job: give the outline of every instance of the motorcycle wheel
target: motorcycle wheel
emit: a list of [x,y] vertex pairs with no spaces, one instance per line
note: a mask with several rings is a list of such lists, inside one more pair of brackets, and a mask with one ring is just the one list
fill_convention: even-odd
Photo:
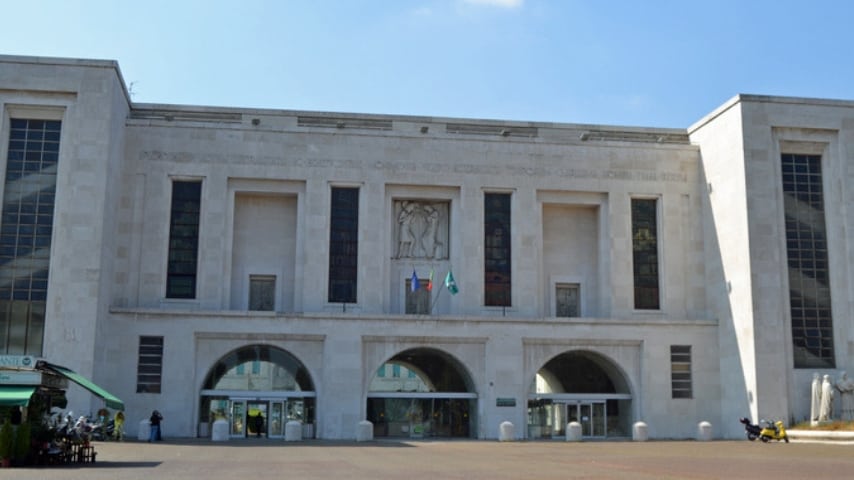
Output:
[[788,436],[786,436],[782,439],[784,439],[785,443],[789,443],[789,439]]
[[757,435],[756,434],[748,433],[747,436],[748,440],[753,441],[755,441],[757,437]]
[[764,435],[762,435],[759,437],[762,442],[766,443],[768,442],[770,438]]

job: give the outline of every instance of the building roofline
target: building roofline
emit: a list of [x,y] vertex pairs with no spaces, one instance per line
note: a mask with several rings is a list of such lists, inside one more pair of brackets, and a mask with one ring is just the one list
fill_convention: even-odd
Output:
[[0,63],[12,63],[38,65],[49,65],[75,67],[95,68],[112,69],[116,74],[120,84],[126,101],[129,108],[133,107],[128,88],[120,69],[119,64],[116,60],[86,59],[59,57],[26,56],[18,55],[8,55],[0,54]]
[[850,108],[854,108],[854,100],[845,100],[804,97],[794,97],[748,94],[738,94],[728,100],[695,123],[688,127],[687,132],[690,135],[712,121],[716,118],[735,106],[741,103],[762,103],[787,105],[804,105],[828,107]]
[[470,124],[512,127],[556,129],[587,130],[599,132],[631,132],[641,134],[687,135],[685,129],[677,128],[626,126],[614,125],[573,123],[486,119],[467,117],[424,116],[400,114],[383,114],[282,109],[249,107],[146,103],[133,103],[132,110],[138,114],[168,115],[173,112],[177,118],[180,114],[237,115],[247,115],[305,117],[336,119],[340,118],[351,119],[369,119],[415,123],[440,124]]

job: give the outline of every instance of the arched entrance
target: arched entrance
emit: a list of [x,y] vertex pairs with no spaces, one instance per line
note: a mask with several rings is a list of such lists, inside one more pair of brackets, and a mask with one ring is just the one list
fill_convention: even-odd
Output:
[[221,418],[229,422],[229,434],[233,437],[264,437],[275,438],[284,436],[285,424],[292,419],[303,423],[303,438],[313,438],[315,417],[315,390],[307,369],[301,362],[288,352],[269,345],[249,345],[230,352],[218,360],[208,372],[200,395],[200,436],[207,436],[207,431],[203,427]]
[[629,436],[632,415],[631,410],[632,394],[624,374],[612,361],[597,353],[589,351],[571,351],[558,355],[546,363],[537,373],[530,389],[528,403],[528,438],[542,438],[565,437],[567,423],[575,421],[582,425],[582,436],[596,438]]
[[462,365],[451,356],[438,350],[426,348],[416,348],[401,352],[380,366],[370,383],[367,401],[367,419],[373,423],[375,437],[423,438],[428,437],[446,437],[470,438],[476,435],[477,399],[470,377]]

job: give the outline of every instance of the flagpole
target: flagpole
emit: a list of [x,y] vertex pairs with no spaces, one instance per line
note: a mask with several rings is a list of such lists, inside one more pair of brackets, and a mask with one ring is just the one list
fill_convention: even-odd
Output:
[[433,310],[443,290],[445,289],[444,286],[444,284],[437,294],[433,301],[431,305],[431,315],[433,314]]

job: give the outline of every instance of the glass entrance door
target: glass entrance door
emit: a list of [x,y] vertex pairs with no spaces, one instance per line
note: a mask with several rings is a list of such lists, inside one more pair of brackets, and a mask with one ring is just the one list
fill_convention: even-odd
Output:
[[231,400],[230,419],[230,437],[245,437],[246,433],[245,428],[246,401],[240,400]]
[[270,408],[268,432],[268,436],[271,438],[280,438],[284,436],[286,419],[285,414],[288,402],[276,400],[270,402]]
[[267,429],[269,417],[268,412],[268,401],[248,401],[246,407],[246,427],[247,437],[252,436],[257,438],[268,437]]
[[575,421],[581,424],[583,437],[604,437],[606,430],[606,406],[605,402],[589,402],[585,403],[567,404],[568,416],[568,421],[571,422]]

